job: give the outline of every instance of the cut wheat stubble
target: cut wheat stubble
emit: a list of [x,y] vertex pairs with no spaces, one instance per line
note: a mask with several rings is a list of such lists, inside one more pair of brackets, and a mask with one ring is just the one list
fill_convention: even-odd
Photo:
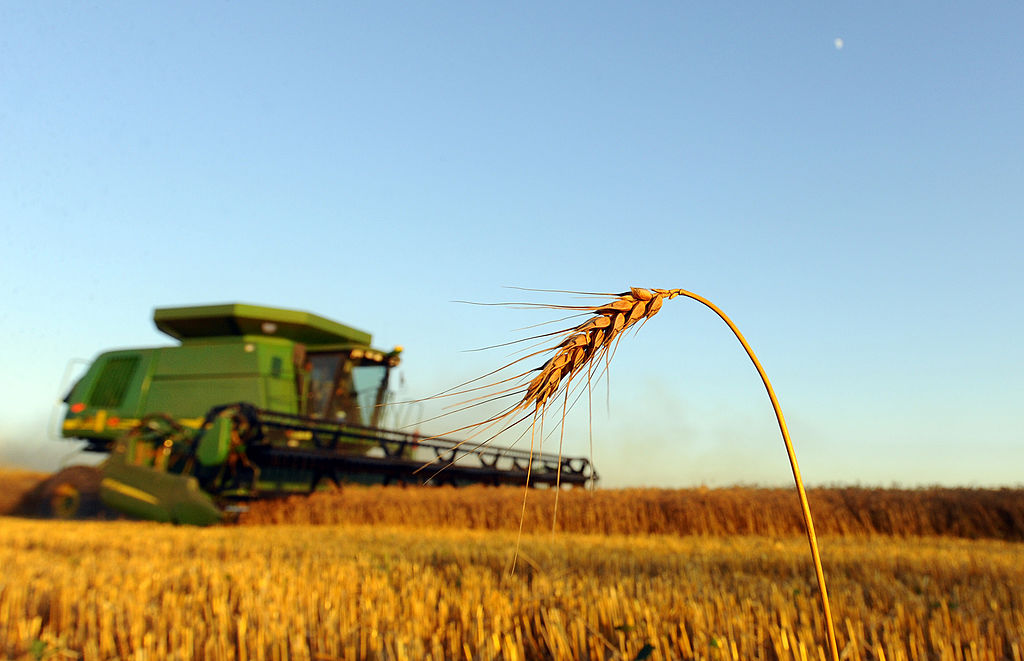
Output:
[[[523,422],[529,422],[530,452],[534,451],[535,439],[543,437],[543,422],[551,406],[561,401],[561,423],[558,429],[563,430],[572,384],[585,374],[588,394],[594,378],[593,366],[604,362],[603,373],[607,372],[608,364],[618,342],[629,329],[637,328],[660,311],[663,301],[683,297],[695,300],[713,311],[725,322],[743,347],[756,369],[770,398],[788,455],[801,505],[810,552],[816,574],[827,642],[831,658],[838,661],[839,656],[825,581],[809,506],[790,437],[778,400],[764,370],[749,344],[729,317],[710,301],[692,292],[680,289],[651,289],[632,287],[629,291],[618,294],[596,294],[580,292],[560,292],[609,297],[610,301],[597,305],[554,305],[524,304],[528,306],[574,311],[591,316],[577,326],[527,339],[540,340],[553,337],[559,339],[556,344],[530,353],[496,370],[446,392],[442,396],[464,395],[488,392],[457,406],[459,410],[504,398],[522,396],[514,403],[487,419],[452,431],[473,430],[471,438],[498,428],[485,443]],[[479,381],[496,375],[531,358],[552,352],[543,366],[482,386],[466,387]],[[527,485],[530,479],[531,461],[527,473]],[[561,456],[562,442],[560,434],[559,451]],[[523,512],[527,506],[524,493]],[[557,516],[557,490],[555,508]]]

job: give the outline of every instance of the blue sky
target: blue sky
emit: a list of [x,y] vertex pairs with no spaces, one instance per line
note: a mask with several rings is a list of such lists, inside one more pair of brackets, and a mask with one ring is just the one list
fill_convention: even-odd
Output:
[[[0,276],[5,304],[0,312],[0,461],[51,468],[68,461],[73,445],[49,439],[67,365],[109,348],[170,343],[151,326],[152,307],[236,301],[308,310],[372,332],[379,347],[405,346],[401,397],[423,397],[503,363],[506,352],[466,353],[467,349],[509,340],[537,314],[456,304],[453,300],[572,302],[571,297],[518,293],[503,286],[618,292],[631,285],[689,289],[712,299],[734,318],[762,359],[787,416],[808,483],[1006,485],[1024,484],[1024,353],[1020,345],[1024,190],[1024,9],[1018,3],[859,3],[855,6],[667,3],[306,3],[286,7],[275,3],[6,3],[0,6]],[[739,346],[712,313],[679,299],[618,350],[609,387],[594,394],[594,458],[606,485],[786,484],[788,467],[767,397]],[[586,411],[569,425],[569,451],[588,453]],[[406,415],[431,415],[434,402]]]

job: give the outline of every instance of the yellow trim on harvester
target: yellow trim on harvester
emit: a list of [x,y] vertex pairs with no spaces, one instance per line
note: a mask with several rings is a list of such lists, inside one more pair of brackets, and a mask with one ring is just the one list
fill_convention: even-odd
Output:
[[101,480],[101,487],[115,491],[131,498],[155,505],[159,502],[157,498],[146,492],[123,483],[108,477]]
[[[109,420],[104,412],[100,411],[104,414],[104,420],[102,424],[99,423],[99,414],[95,417],[88,417],[73,419],[67,419],[63,421],[62,426],[63,430],[68,431],[74,431],[83,429],[92,431],[115,430],[127,430],[133,428],[139,424],[140,419],[119,419],[116,424],[108,424]],[[177,422],[186,427],[197,429],[202,425],[204,418],[194,418],[178,419]]]

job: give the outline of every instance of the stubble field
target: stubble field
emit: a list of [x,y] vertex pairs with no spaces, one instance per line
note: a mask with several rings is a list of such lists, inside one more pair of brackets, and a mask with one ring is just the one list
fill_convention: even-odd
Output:
[[[127,521],[57,522],[0,517],[0,658],[159,659],[825,659],[813,572],[800,534],[603,534],[533,532],[524,536],[516,573],[508,575],[517,539],[513,530],[432,523],[414,503],[424,503],[424,491],[409,489],[349,490],[347,507],[357,509],[352,499],[405,501],[407,518],[403,523],[294,523],[300,501],[267,505],[250,512],[249,524],[200,529]],[[1023,659],[1024,634],[1024,547],[1012,540],[853,533],[825,535],[821,541],[840,647],[845,659]],[[444,491],[429,491],[424,508],[434,511]],[[619,508],[625,520],[642,517],[623,500]],[[254,519],[275,512],[280,522],[272,526]],[[569,523],[575,515],[570,498],[560,518]],[[480,502],[482,520],[492,503]]]

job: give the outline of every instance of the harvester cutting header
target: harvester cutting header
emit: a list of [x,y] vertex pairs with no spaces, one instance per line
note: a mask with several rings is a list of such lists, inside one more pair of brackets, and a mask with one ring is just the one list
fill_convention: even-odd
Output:
[[531,485],[583,485],[596,478],[588,460],[439,438],[426,438],[382,427],[391,370],[400,363],[401,347],[388,350],[372,348],[370,334],[306,312],[241,304],[156,309],[153,318],[158,329],[180,342],[178,346],[117,350],[100,353],[67,395],[62,436],[86,441],[86,450],[110,454],[98,469],[78,466],[61,471],[43,486],[41,505],[48,513],[66,517],[87,514],[101,505],[147,519],[204,524],[221,520],[221,507],[229,502],[312,491],[324,482],[467,484],[525,484],[529,467]]

